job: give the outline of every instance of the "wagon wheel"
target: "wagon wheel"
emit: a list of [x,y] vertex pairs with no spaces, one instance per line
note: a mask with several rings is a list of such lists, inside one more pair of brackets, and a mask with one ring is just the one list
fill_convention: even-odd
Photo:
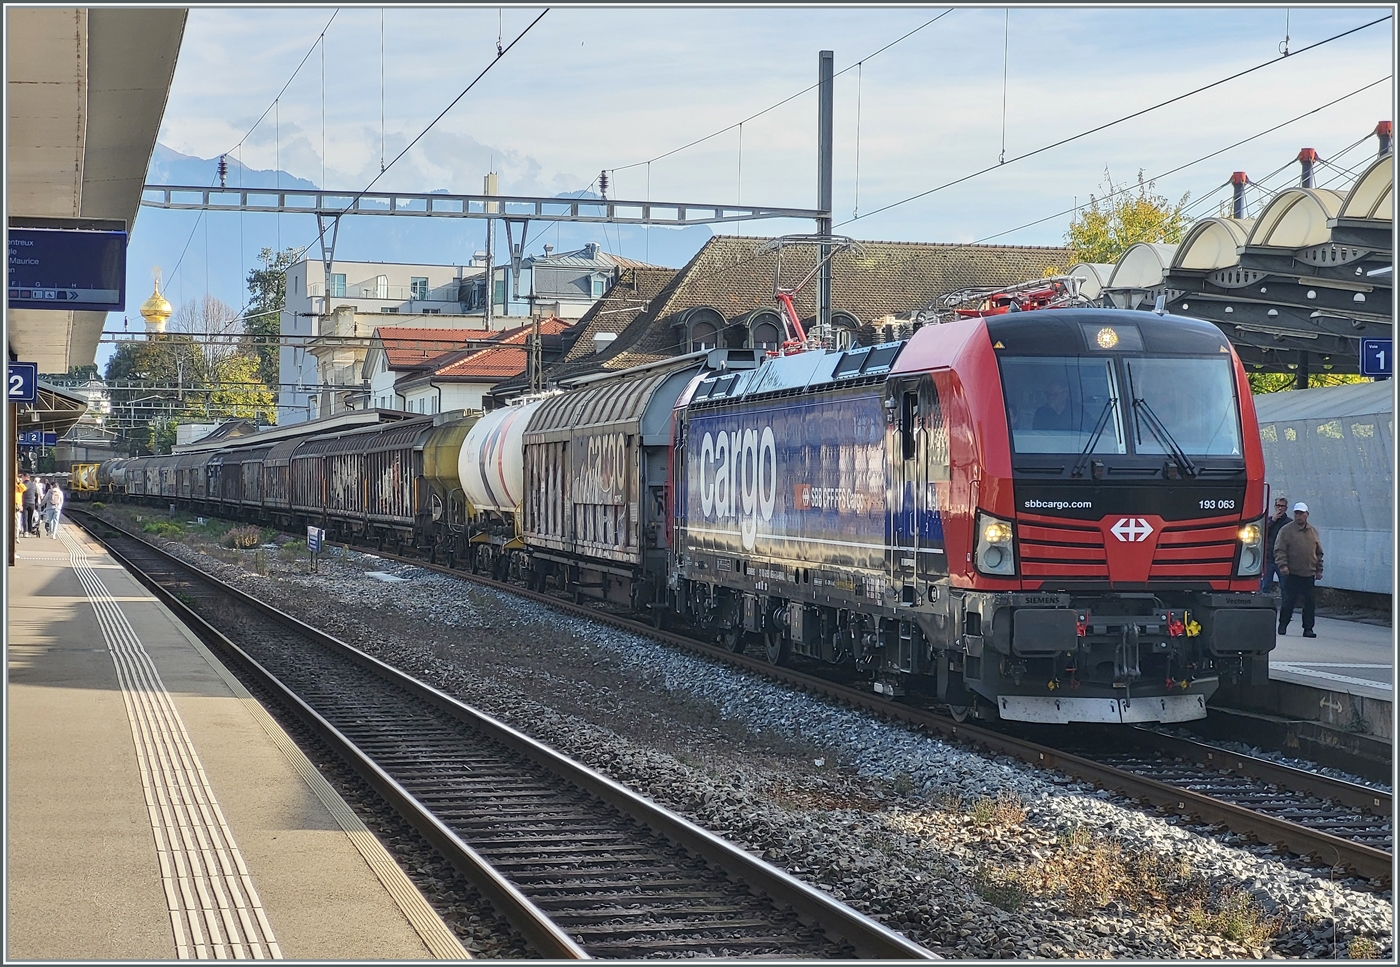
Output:
[[972,710],[972,706],[968,705],[960,705],[948,704],[947,707],[952,718],[959,723],[965,723],[971,715]]
[[719,635],[719,642],[729,651],[736,654],[743,653],[746,636],[744,630],[736,627],[721,631]]
[[778,631],[769,631],[764,633],[765,656],[770,663],[776,665],[783,664],[787,659],[789,652],[789,643],[785,634]]

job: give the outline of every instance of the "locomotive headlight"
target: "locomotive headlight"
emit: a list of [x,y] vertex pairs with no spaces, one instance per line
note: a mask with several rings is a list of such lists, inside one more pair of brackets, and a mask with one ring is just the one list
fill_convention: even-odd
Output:
[[982,538],[987,544],[996,545],[1006,544],[1010,542],[1012,535],[1012,529],[1008,523],[997,520],[986,520],[983,525]]
[[1264,536],[1267,532],[1262,518],[1242,525],[1238,530],[1237,537],[1241,546],[1236,576],[1245,577],[1261,575],[1265,552],[1269,551],[1264,546]]
[[976,522],[977,544],[975,555],[976,568],[983,574],[1006,577],[1015,576],[1016,569],[1012,543],[1013,531],[1011,523],[979,512]]

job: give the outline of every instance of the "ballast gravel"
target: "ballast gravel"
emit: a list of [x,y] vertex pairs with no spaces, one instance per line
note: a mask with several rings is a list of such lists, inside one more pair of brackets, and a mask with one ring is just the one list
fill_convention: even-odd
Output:
[[[324,556],[314,576],[305,562],[267,554],[254,565],[254,555],[161,542],[183,559],[540,739],[777,865],[948,958],[1249,959],[1366,957],[1393,960],[1394,898],[1219,830],[1197,827],[1146,811],[1138,804],[1002,757],[988,756],[623,632],[432,571],[351,551]],[[1087,851],[1124,858],[1157,874],[1127,882],[1094,881]],[[1075,871],[1080,877],[1048,879],[1051,869]]]

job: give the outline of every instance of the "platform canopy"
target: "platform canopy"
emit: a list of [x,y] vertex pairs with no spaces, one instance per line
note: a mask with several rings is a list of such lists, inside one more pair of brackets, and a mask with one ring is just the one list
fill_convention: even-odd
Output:
[[1113,304],[1128,308],[1152,308],[1158,296],[1164,296],[1167,311],[1212,321],[1222,329],[1250,368],[1265,371],[1357,373],[1362,338],[1391,338],[1393,323],[1391,288],[1392,254],[1393,152],[1376,158],[1345,193],[1323,188],[1290,187],[1276,193],[1255,219],[1205,218],[1195,223],[1176,248],[1138,244],[1128,250],[1115,266],[1103,296]]
[[[10,226],[116,228],[130,232],[136,217],[145,177],[165,107],[187,15],[182,7],[122,8],[6,7],[8,124],[6,203]],[[41,373],[66,373],[71,367],[93,363],[106,312],[51,310],[6,310],[9,358],[36,362]]]

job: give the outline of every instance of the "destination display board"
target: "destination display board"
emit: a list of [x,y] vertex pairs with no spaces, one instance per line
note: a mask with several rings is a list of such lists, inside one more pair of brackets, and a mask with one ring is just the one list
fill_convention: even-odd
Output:
[[125,291],[127,232],[20,228],[11,227],[9,231],[7,297],[7,308],[96,311],[119,311],[125,309]]

